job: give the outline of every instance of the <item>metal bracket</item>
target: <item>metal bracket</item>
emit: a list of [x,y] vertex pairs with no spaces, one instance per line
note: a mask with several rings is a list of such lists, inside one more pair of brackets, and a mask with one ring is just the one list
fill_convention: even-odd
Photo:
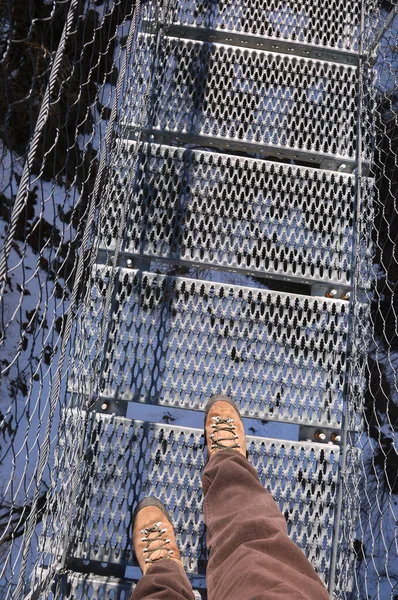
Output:
[[341,300],[348,301],[350,300],[352,288],[348,286],[346,287],[339,287],[331,285],[330,286],[317,284],[311,286],[311,296],[315,296],[324,297],[331,299]]
[[92,408],[93,411],[104,414],[125,417],[127,412],[127,402],[120,402],[113,398],[108,398],[104,396],[98,396]]
[[[256,50],[276,52],[320,60],[325,60],[350,65],[355,65],[359,64],[359,56],[357,52],[350,52],[337,49],[327,48],[299,42],[277,38],[271,38],[263,36],[252,35],[219,30],[181,25],[168,25],[163,28],[166,35],[192,40],[226,44]],[[150,21],[145,21],[144,24],[146,31],[156,31],[156,27],[154,23]]]
[[145,142],[155,142],[161,144],[174,144],[196,148],[216,148],[228,153],[244,153],[261,158],[274,160],[287,159],[293,160],[298,166],[302,161],[307,167],[309,162],[313,168],[318,166],[323,169],[335,171],[340,171],[344,160],[344,173],[352,173],[358,165],[355,159],[336,157],[325,158],[321,153],[302,151],[302,149],[260,144],[195,134],[170,132],[161,130],[142,130],[125,122],[123,125],[126,139],[134,142],[139,139]]
[[340,446],[342,445],[342,431],[339,429],[330,429],[322,427],[300,426],[299,431],[299,441],[303,441],[314,442],[322,444],[332,444]]

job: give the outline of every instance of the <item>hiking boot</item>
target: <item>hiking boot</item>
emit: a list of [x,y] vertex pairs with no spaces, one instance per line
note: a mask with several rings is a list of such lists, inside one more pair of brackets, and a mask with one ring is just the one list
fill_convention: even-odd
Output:
[[144,575],[151,565],[163,560],[168,559],[173,560],[182,566],[181,556],[177,546],[174,530],[171,520],[164,506],[160,501],[153,497],[147,497],[140,502],[135,510],[133,524],[133,542],[134,550],[140,567]]
[[217,451],[228,449],[233,449],[240,453],[246,457],[246,440],[243,422],[240,416],[239,408],[233,400],[223,395],[217,395],[210,398],[205,411],[205,435],[209,458]]

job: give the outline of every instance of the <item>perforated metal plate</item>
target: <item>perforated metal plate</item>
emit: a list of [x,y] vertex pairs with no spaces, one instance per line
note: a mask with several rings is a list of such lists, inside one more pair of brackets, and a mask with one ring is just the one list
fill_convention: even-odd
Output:
[[154,58],[155,36],[141,35],[137,43],[137,63],[134,68],[137,74],[130,93],[132,101],[130,114],[125,119],[133,125],[138,125],[134,121],[135,98],[147,92],[153,100],[147,129],[165,136],[180,134],[176,139],[183,139],[182,135],[189,136],[188,141],[209,145],[211,141],[215,145],[232,149],[244,143],[258,153],[266,147],[277,153],[278,148],[290,150],[292,158],[300,158],[305,152],[318,162],[331,157],[355,163],[355,149],[357,102],[357,68],[336,63],[295,57],[281,54],[244,49],[232,46],[190,41],[164,36],[157,55],[153,91],[149,89]]
[[[128,223],[122,250],[132,254],[181,262],[220,267],[224,269],[254,273],[267,273],[285,278],[297,278],[308,283],[321,282],[343,285],[350,284],[352,279],[355,182],[354,176],[221,154],[174,148],[168,146],[146,145],[140,147],[139,160],[132,193],[126,183],[131,161],[128,157],[136,152],[136,144],[120,143],[120,163],[113,173],[114,191],[102,229],[102,247],[110,249],[114,248],[119,204],[130,194]],[[370,199],[365,195],[363,204]]]
[[[67,572],[59,577],[58,588],[54,587],[52,592],[45,600],[129,600],[136,583],[112,577],[107,577],[90,574],[87,575],[78,573]],[[197,590],[193,590],[195,600],[201,600],[201,596]]]
[[[100,392],[106,397],[202,410],[209,397],[216,393],[227,393],[236,400],[245,416],[256,416],[265,419],[337,427],[341,425],[346,366],[346,351],[349,302],[288,294],[240,286],[156,275],[131,269],[120,269],[117,276],[109,334],[104,351]],[[97,306],[109,284],[109,268],[97,264],[92,291],[93,318],[97,319]],[[72,388],[78,385],[71,379]],[[96,326],[88,324],[88,331]]]
[[[81,509],[76,519],[78,540],[72,555],[76,558],[120,564],[134,564],[131,543],[131,511],[144,495],[155,495],[165,503],[174,521],[185,568],[191,572],[204,569],[206,554],[203,530],[201,474],[204,466],[203,430],[131,421],[124,418],[93,413],[89,420],[91,424],[86,455],[88,459],[86,474],[82,476],[81,488],[78,494]],[[319,573],[327,581],[331,555],[331,544],[334,525],[336,488],[339,465],[339,450],[338,446],[304,442],[295,442],[248,437],[249,460],[257,470],[262,483],[272,494],[287,520],[289,535],[304,550]],[[79,418],[79,414],[70,411],[69,420]]]
[[105,577],[68,572],[60,576],[58,580],[54,585],[51,593],[47,596],[47,600],[129,600],[131,594],[135,584],[111,577]]
[[[198,0],[179,0],[172,12],[171,22],[175,24],[208,30],[231,33],[242,34],[250,38],[255,36],[277,40],[281,40],[332,49],[357,50],[360,19],[360,2],[354,0],[348,4],[342,0],[334,0],[330,2],[323,0],[303,0],[299,2],[280,0],[245,0],[238,2],[227,0],[216,0],[205,2]],[[155,2],[149,2],[145,14],[146,18],[155,18]]]

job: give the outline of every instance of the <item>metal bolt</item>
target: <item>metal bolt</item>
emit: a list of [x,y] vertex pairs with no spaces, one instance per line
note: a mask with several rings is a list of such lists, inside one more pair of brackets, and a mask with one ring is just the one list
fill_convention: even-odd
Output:
[[333,290],[329,290],[326,294],[326,297],[330,298],[334,298],[337,294],[337,290],[335,289],[331,289]]
[[326,435],[325,433],[321,431],[317,431],[315,434],[315,439],[322,441],[325,441],[326,439]]
[[340,164],[337,170],[340,172],[345,170],[347,166],[347,165],[343,163],[344,164]]
[[348,301],[350,299],[351,293],[352,292],[345,292],[341,297],[342,300],[344,300]]
[[131,268],[133,265],[132,261],[131,259],[127,259],[126,262],[127,267]]
[[333,433],[331,437],[331,440],[334,442],[341,442],[341,435],[336,433]]
[[101,405],[101,410],[105,411],[109,409],[110,405],[109,402],[103,402]]

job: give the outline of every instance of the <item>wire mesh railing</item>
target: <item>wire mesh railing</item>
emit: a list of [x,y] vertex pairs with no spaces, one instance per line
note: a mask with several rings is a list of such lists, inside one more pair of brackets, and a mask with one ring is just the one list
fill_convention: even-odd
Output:
[[[71,360],[70,353],[86,290],[87,274],[96,252],[94,224],[101,207],[101,193],[103,187],[132,46],[139,3],[105,2],[96,4],[74,0],[42,4],[16,2],[1,5],[1,101],[4,120],[1,132],[2,155],[1,254],[1,338],[1,485],[1,597],[22,597],[26,592],[30,576],[38,560],[37,537],[45,507],[50,505],[48,494],[62,408],[65,404],[65,383]],[[63,484],[72,485],[67,476]]]
[[[95,225],[108,217],[111,192],[108,187],[111,157],[119,156],[126,178],[121,185],[130,183],[137,156],[134,152],[123,153],[114,134],[126,132],[126,125],[119,120],[126,94],[140,85],[131,70],[140,3],[109,0],[95,3],[77,0],[36,3],[17,0],[0,6],[0,43],[1,53],[0,106],[4,119],[0,132],[1,156],[0,237],[3,246],[0,263],[1,290],[0,405],[0,596],[22,599],[31,587],[44,597],[59,597],[63,589],[57,577],[67,565],[70,524],[83,507],[71,504],[83,469],[90,469],[90,445],[83,434],[89,429],[83,416],[95,401],[99,376],[103,362],[103,343],[111,307],[112,286],[102,282],[97,291],[93,325],[86,319],[85,304],[92,294],[90,280],[99,242]],[[364,16],[364,76],[370,75],[363,87],[361,110],[367,123],[369,154],[373,154],[373,162],[362,166],[361,178],[374,177],[372,211],[359,219],[359,225],[372,235],[372,287],[366,290],[361,262],[368,248],[357,246],[357,277],[352,300],[353,325],[346,429],[347,451],[342,460],[341,553],[337,561],[335,595],[348,600],[385,599],[398,595],[397,534],[398,500],[398,339],[397,335],[398,123],[398,20],[396,3],[366,4]],[[116,269],[126,214],[124,196],[112,208],[113,237],[117,245],[107,271]],[[302,21],[286,3],[273,2],[272,15],[280,5],[284,19],[277,26],[294,37]],[[66,395],[66,383],[72,367],[85,377],[81,395]],[[169,14],[167,3],[156,10],[155,46],[161,42],[163,20]],[[145,96],[135,116],[137,148],[140,141],[139,132],[146,113]],[[45,529],[45,538],[55,537],[52,547],[38,547],[38,539]],[[343,555],[355,552],[355,571]],[[357,29],[362,25],[357,14],[350,26]],[[173,21],[187,17],[174,11]]]
[[[369,307],[367,341],[365,331],[358,332],[357,345],[367,345],[367,359],[361,367],[365,382],[360,412],[362,429],[355,442],[360,451],[357,467],[355,493],[358,497],[358,521],[353,541],[357,566],[353,583],[353,598],[393,598],[398,594],[397,533],[398,499],[398,390],[397,386],[398,362],[397,312],[398,304],[397,287],[398,183],[398,10],[397,3],[383,2],[376,13],[371,37],[373,41],[365,51],[368,63],[373,67],[375,77],[373,161],[368,171],[375,181],[373,204],[372,250],[373,282],[371,290],[365,294]],[[365,103],[369,94],[364,94]]]

